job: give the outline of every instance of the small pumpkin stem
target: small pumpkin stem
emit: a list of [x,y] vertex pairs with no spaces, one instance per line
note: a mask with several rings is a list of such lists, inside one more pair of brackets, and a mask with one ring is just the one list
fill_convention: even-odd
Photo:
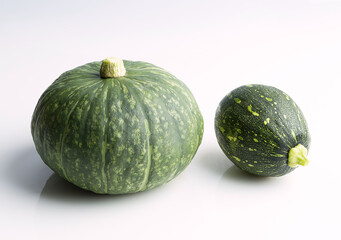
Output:
[[126,74],[126,70],[124,66],[123,60],[116,58],[112,57],[110,58],[106,58],[106,59],[102,61],[102,64],[100,70],[100,74],[101,78],[116,78],[124,76]]
[[289,152],[288,161],[288,165],[291,167],[295,167],[299,165],[306,166],[310,163],[309,162],[307,158],[307,155],[308,151],[303,145],[299,144],[296,147],[292,148]]

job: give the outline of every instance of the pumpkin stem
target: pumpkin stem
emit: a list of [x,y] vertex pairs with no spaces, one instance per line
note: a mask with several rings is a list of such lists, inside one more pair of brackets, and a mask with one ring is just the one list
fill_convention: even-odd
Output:
[[116,78],[124,76],[126,74],[126,70],[124,66],[123,60],[117,58],[111,57],[110,58],[106,58],[106,59],[102,61],[102,64],[100,70],[100,76],[103,78]]
[[309,162],[307,158],[307,155],[308,151],[303,145],[299,144],[295,147],[290,149],[288,159],[288,165],[291,167],[295,167],[299,165],[306,166],[307,166]]

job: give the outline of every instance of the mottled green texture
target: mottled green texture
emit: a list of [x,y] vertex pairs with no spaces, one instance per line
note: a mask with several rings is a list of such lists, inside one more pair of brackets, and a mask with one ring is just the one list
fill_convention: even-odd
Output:
[[310,138],[306,121],[300,109],[290,97],[279,89],[270,86],[260,85],[248,85],[237,88],[227,95],[220,103],[215,115],[215,129],[218,142],[221,148],[228,158],[238,167],[250,173],[262,176],[281,176],[290,172],[296,169],[288,166],[288,155],[290,150],[300,144],[309,150]]
[[169,181],[183,171],[193,158],[201,142],[203,134],[203,119],[193,96],[187,87],[167,71],[148,63],[142,62],[124,61],[126,72],[124,77],[101,79],[100,74],[101,62],[93,62],[66,72],[59,77],[43,94],[39,100],[33,115],[31,126],[32,135],[37,150],[43,161],[60,176],[80,187],[97,193],[112,194],[132,193],[152,189]]

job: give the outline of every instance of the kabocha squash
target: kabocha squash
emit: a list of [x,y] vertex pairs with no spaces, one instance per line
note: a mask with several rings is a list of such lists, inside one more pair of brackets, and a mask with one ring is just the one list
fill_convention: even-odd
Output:
[[282,176],[294,170],[297,166],[302,165],[304,166],[308,164],[307,155],[310,142],[310,137],[306,121],[300,109],[294,101],[286,94],[282,91],[274,87],[262,85],[246,85],[236,89],[223,98],[218,107],[215,118],[215,131],[218,142],[225,155],[237,166],[243,170],[255,175],[266,176]]
[[203,134],[203,119],[193,95],[183,83],[166,71],[149,63],[129,61],[111,58],[102,61],[89,63],[64,73],[43,93],[38,102],[32,117],[31,130],[33,138],[37,151],[45,163],[60,176],[81,188],[102,194],[115,194],[132,193],[152,189],[169,181],[181,173],[192,160],[201,142]]

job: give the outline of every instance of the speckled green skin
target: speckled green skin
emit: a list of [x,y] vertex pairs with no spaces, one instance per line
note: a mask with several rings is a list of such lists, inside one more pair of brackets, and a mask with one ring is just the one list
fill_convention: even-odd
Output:
[[300,144],[304,145],[308,150],[310,142],[310,137],[305,119],[300,109],[290,97],[279,89],[270,86],[258,85],[248,85],[237,88],[227,95],[220,103],[215,115],[215,130],[218,142],[221,148],[228,158],[238,167],[250,173],[262,176],[282,176],[296,169],[288,166],[288,154],[290,149]]
[[101,62],[93,62],[79,67],[64,73],[45,91],[39,100],[33,115],[31,126],[32,135],[37,150],[43,161],[56,173],[70,182],[84,189],[103,194],[115,194],[132,193],[152,189],[169,181],[183,171],[193,158],[201,142],[203,134],[203,119],[195,100],[191,93],[185,85],[166,71],[149,63],[141,62],[123,61],[127,72],[124,77],[102,79],[99,74]]

